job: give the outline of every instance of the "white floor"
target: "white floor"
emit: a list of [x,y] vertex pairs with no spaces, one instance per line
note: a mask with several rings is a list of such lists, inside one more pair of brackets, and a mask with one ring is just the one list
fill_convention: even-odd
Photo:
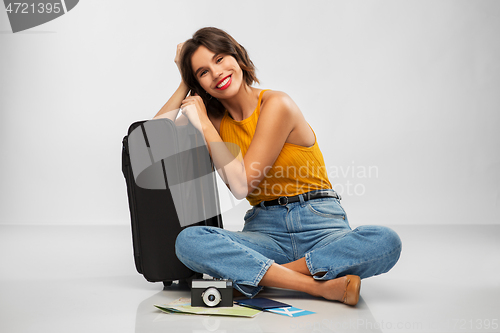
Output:
[[150,283],[137,273],[133,262],[130,227],[126,226],[22,226],[0,225],[0,333],[31,332],[214,332],[221,333],[244,332],[413,332],[500,332],[500,226],[393,226],[403,240],[403,250],[399,263],[387,274],[363,280],[361,291],[362,298],[356,308],[294,292],[276,289],[265,289],[260,296],[284,301],[297,307],[316,312],[312,315],[294,318],[264,312],[251,319],[167,314],[161,313],[152,306],[156,303],[167,303],[182,296],[189,297],[189,290],[176,285],[165,291],[160,283]]

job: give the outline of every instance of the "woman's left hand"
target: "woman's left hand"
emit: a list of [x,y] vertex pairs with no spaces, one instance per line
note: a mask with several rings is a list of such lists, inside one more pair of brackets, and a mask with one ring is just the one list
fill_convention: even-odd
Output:
[[196,129],[203,133],[203,125],[210,121],[208,117],[206,108],[201,97],[196,94],[194,96],[190,96],[186,98],[182,101],[181,106],[182,113],[186,116]]

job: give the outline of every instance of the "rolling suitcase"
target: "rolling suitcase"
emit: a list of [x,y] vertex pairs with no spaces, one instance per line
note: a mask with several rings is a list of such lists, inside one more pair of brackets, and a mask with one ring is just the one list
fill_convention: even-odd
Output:
[[175,253],[175,239],[182,229],[195,225],[205,225],[223,228],[213,164],[200,132],[191,125],[177,126],[169,119],[156,119],[147,121],[139,121],[132,124],[122,142],[122,169],[126,182],[132,230],[133,247],[136,269],[150,282],[162,282],[167,287],[175,280],[182,282],[202,275],[192,271],[180,262]]

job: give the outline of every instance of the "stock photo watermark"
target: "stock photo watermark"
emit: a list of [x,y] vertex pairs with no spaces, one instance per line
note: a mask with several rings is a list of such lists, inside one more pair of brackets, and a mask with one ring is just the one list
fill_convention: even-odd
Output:
[[4,0],[4,3],[11,27],[13,33],[20,32],[43,24],[53,20],[65,14],[74,8],[80,0],[64,0],[42,1],[34,1],[30,0],[22,1],[16,1]]
[[333,187],[334,190],[341,195],[350,196],[356,195],[357,196],[363,196],[366,192],[366,185],[363,180],[378,178],[379,176],[379,168],[375,165],[357,165],[352,160],[351,165],[345,166],[332,166],[327,171],[329,178],[333,180],[337,180],[340,182],[334,182]]
[[[251,163],[250,168],[259,186],[254,190],[253,195],[280,196],[287,196],[294,193],[305,192],[327,187],[329,185],[323,180],[328,179],[331,181],[333,189],[342,196],[363,196],[366,192],[366,188],[365,179],[379,178],[379,168],[375,165],[356,165],[353,160],[349,166],[332,166],[316,165],[311,161],[307,161],[304,165],[297,166],[292,165],[284,167],[279,165],[265,168],[261,171],[258,162]],[[311,183],[311,179],[316,179],[320,181]],[[264,179],[260,180],[263,172],[265,174]],[[276,180],[282,180],[277,183]],[[271,178],[273,183],[269,181]]]
[[498,318],[492,319],[476,318],[478,319],[456,318],[440,321],[386,321],[382,320],[378,321],[364,318],[357,319],[345,320],[342,321],[338,320],[324,319],[321,321],[295,323],[291,323],[289,328],[293,331],[296,330],[309,330],[313,333],[317,331],[322,333],[325,329],[333,331],[342,330],[380,330],[386,332],[394,331],[395,332],[415,332],[438,331],[468,332],[473,331],[495,332],[500,328]]

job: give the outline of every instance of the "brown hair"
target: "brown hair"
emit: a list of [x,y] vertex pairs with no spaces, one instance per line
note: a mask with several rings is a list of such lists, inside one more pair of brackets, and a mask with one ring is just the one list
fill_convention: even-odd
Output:
[[223,30],[213,27],[206,27],[196,31],[192,38],[188,40],[183,44],[180,64],[182,79],[191,91],[191,95],[197,94],[202,98],[207,110],[208,114],[215,116],[222,116],[225,110],[220,101],[206,93],[199,83],[193,72],[191,61],[192,56],[199,46],[203,45],[209,50],[217,54],[226,54],[234,57],[242,70],[244,82],[250,87],[254,82],[259,83],[255,73],[255,67],[249,57],[247,52],[244,47],[239,44],[235,39]]

